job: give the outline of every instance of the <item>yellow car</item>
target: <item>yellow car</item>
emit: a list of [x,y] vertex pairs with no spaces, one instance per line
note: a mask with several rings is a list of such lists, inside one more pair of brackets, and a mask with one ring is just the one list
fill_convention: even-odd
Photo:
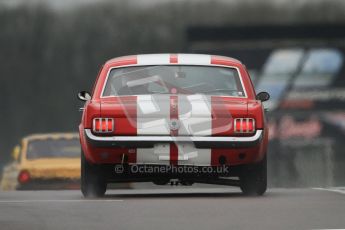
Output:
[[12,154],[13,161],[3,168],[3,175],[1,183],[1,187],[3,190],[24,189],[30,189],[45,188],[49,189],[62,188],[78,188],[80,179],[80,147],[79,138],[77,133],[54,133],[50,134],[36,134],[28,136],[22,139],[21,144],[14,148]]

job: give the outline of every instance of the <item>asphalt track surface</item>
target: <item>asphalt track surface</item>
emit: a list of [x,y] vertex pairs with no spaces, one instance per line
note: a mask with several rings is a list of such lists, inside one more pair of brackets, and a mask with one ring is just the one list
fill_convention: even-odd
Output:
[[271,189],[262,197],[246,197],[241,194],[238,189],[229,187],[171,187],[160,186],[145,188],[132,189],[110,190],[103,199],[84,199],[79,191],[24,191],[0,192],[0,230],[15,229],[35,230],[46,229],[112,229],[116,230],[127,229],[148,229],[152,230],[161,229],[183,229],[187,230],[214,229],[336,229],[345,228],[345,190],[340,188],[324,189]]

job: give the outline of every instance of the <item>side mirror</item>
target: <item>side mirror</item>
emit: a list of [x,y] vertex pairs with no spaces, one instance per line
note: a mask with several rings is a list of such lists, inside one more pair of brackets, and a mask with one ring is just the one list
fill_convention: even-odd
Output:
[[82,91],[78,93],[78,99],[85,102],[86,101],[87,101],[91,100],[91,96],[89,92],[85,91]]
[[12,158],[16,161],[20,160],[19,159],[20,153],[20,146],[18,145],[14,147],[11,154]]
[[256,99],[262,101],[262,102],[267,101],[270,99],[270,96],[268,92],[261,92],[256,95]]

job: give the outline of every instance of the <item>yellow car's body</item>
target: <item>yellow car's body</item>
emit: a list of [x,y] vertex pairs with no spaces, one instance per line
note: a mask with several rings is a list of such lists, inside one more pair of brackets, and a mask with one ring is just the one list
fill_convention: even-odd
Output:
[[35,134],[23,138],[20,145],[15,147],[12,153],[13,161],[4,167],[2,180],[1,183],[1,189],[7,190],[33,188],[44,185],[59,184],[67,182],[78,182],[80,179],[80,145],[77,133],[54,133],[50,134]]

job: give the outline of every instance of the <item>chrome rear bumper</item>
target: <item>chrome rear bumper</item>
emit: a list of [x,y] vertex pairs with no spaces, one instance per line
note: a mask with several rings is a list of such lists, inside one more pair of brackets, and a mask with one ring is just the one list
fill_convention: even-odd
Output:
[[87,140],[92,146],[101,147],[111,147],[134,148],[153,148],[154,144],[161,143],[194,143],[196,148],[227,148],[250,147],[255,146],[261,142],[263,135],[263,130],[257,130],[253,136],[239,137],[231,137],[203,136],[140,136],[97,136],[92,133],[90,129],[85,129],[85,135]]

